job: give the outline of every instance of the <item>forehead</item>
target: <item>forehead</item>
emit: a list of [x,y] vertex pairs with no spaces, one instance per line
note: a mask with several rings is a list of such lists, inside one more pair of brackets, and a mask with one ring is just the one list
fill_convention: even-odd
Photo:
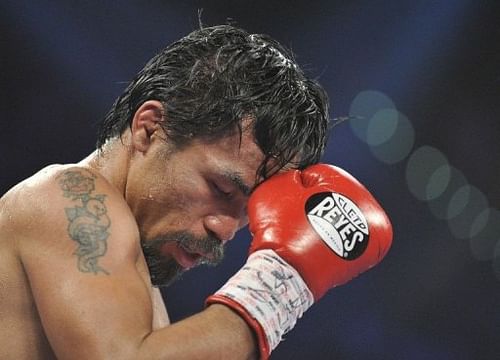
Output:
[[195,139],[191,144],[206,164],[222,172],[226,171],[235,174],[239,174],[249,187],[253,188],[259,180],[257,176],[257,171],[264,160],[264,156],[261,150],[256,143],[251,128],[246,127],[242,129],[241,134],[239,131],[235,131],[230,134],[214,139]]

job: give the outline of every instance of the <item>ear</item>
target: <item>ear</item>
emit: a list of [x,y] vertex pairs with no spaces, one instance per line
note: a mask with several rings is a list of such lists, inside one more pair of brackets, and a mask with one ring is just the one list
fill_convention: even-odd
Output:
[[161,130],[160,124],[164,116],[164,108],[160,101],[152,100],[148,100],[141,105],[134,114],[131,125],[131,141],[134,148],[140,152],[146,152],[149,148],[151,144],[153,136],[155,132]]

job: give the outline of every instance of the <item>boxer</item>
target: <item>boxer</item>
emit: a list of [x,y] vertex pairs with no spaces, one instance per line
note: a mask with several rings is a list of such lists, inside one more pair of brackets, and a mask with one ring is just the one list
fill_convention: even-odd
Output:
[[[328,120],[328,99],[320,84],[306,77],[289,52],[272,38],[225,25],[199,29],[165,48],[145,65],[113,105],[100,127],[96,150],[78,163],[50,165],[10,189],[0,200],[0,359],[229,359],[266,358],[309,306],[331,288],[345,282],[379,262],[390,247],[391,226],[381,207],[363,186],[343,170],[327,165],[317,165],[326,143]],[[223,258],[224,244],[249,222],[254,238],[246,265],[216,293],[208,298],[205,310],[172,325],[157,287],[170,284],[181,273],[200,264],[218,264]]]

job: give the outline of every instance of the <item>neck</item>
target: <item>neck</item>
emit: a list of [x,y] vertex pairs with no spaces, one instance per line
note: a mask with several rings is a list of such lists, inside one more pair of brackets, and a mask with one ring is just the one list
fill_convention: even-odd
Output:
[[131,157],[130,154],[129,147],[119,139],[113,139],[107,141],[100,150],[96,150],[77,164],[79,165],[87,167],[99,173],[110,183],[125,197]]

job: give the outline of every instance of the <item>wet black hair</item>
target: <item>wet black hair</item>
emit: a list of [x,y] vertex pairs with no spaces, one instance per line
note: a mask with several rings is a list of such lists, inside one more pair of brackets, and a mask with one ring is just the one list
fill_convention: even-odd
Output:
[[116,101],[100,126],[96,148],[101,148],[108,139],[119,136],[129,127],[136,111],[146,100],[158,100],[163,104],[167,120],[162,125],[169,140],[179,144],[184,144],[197,137],[216,138],[236,129],[241,129],[243,119],[251,119],[252,129],[255,141],[266,157],[256,173],[265,179],[284,167],[302,168],[319,161],[326,145],[329,119],[327,94],[317,81],[306,77],[289,51],[269,36],[260,34],[251,34],[232,25],[220,25],[198,29],[168,46],[149,61],[130,83],[123,93]]

